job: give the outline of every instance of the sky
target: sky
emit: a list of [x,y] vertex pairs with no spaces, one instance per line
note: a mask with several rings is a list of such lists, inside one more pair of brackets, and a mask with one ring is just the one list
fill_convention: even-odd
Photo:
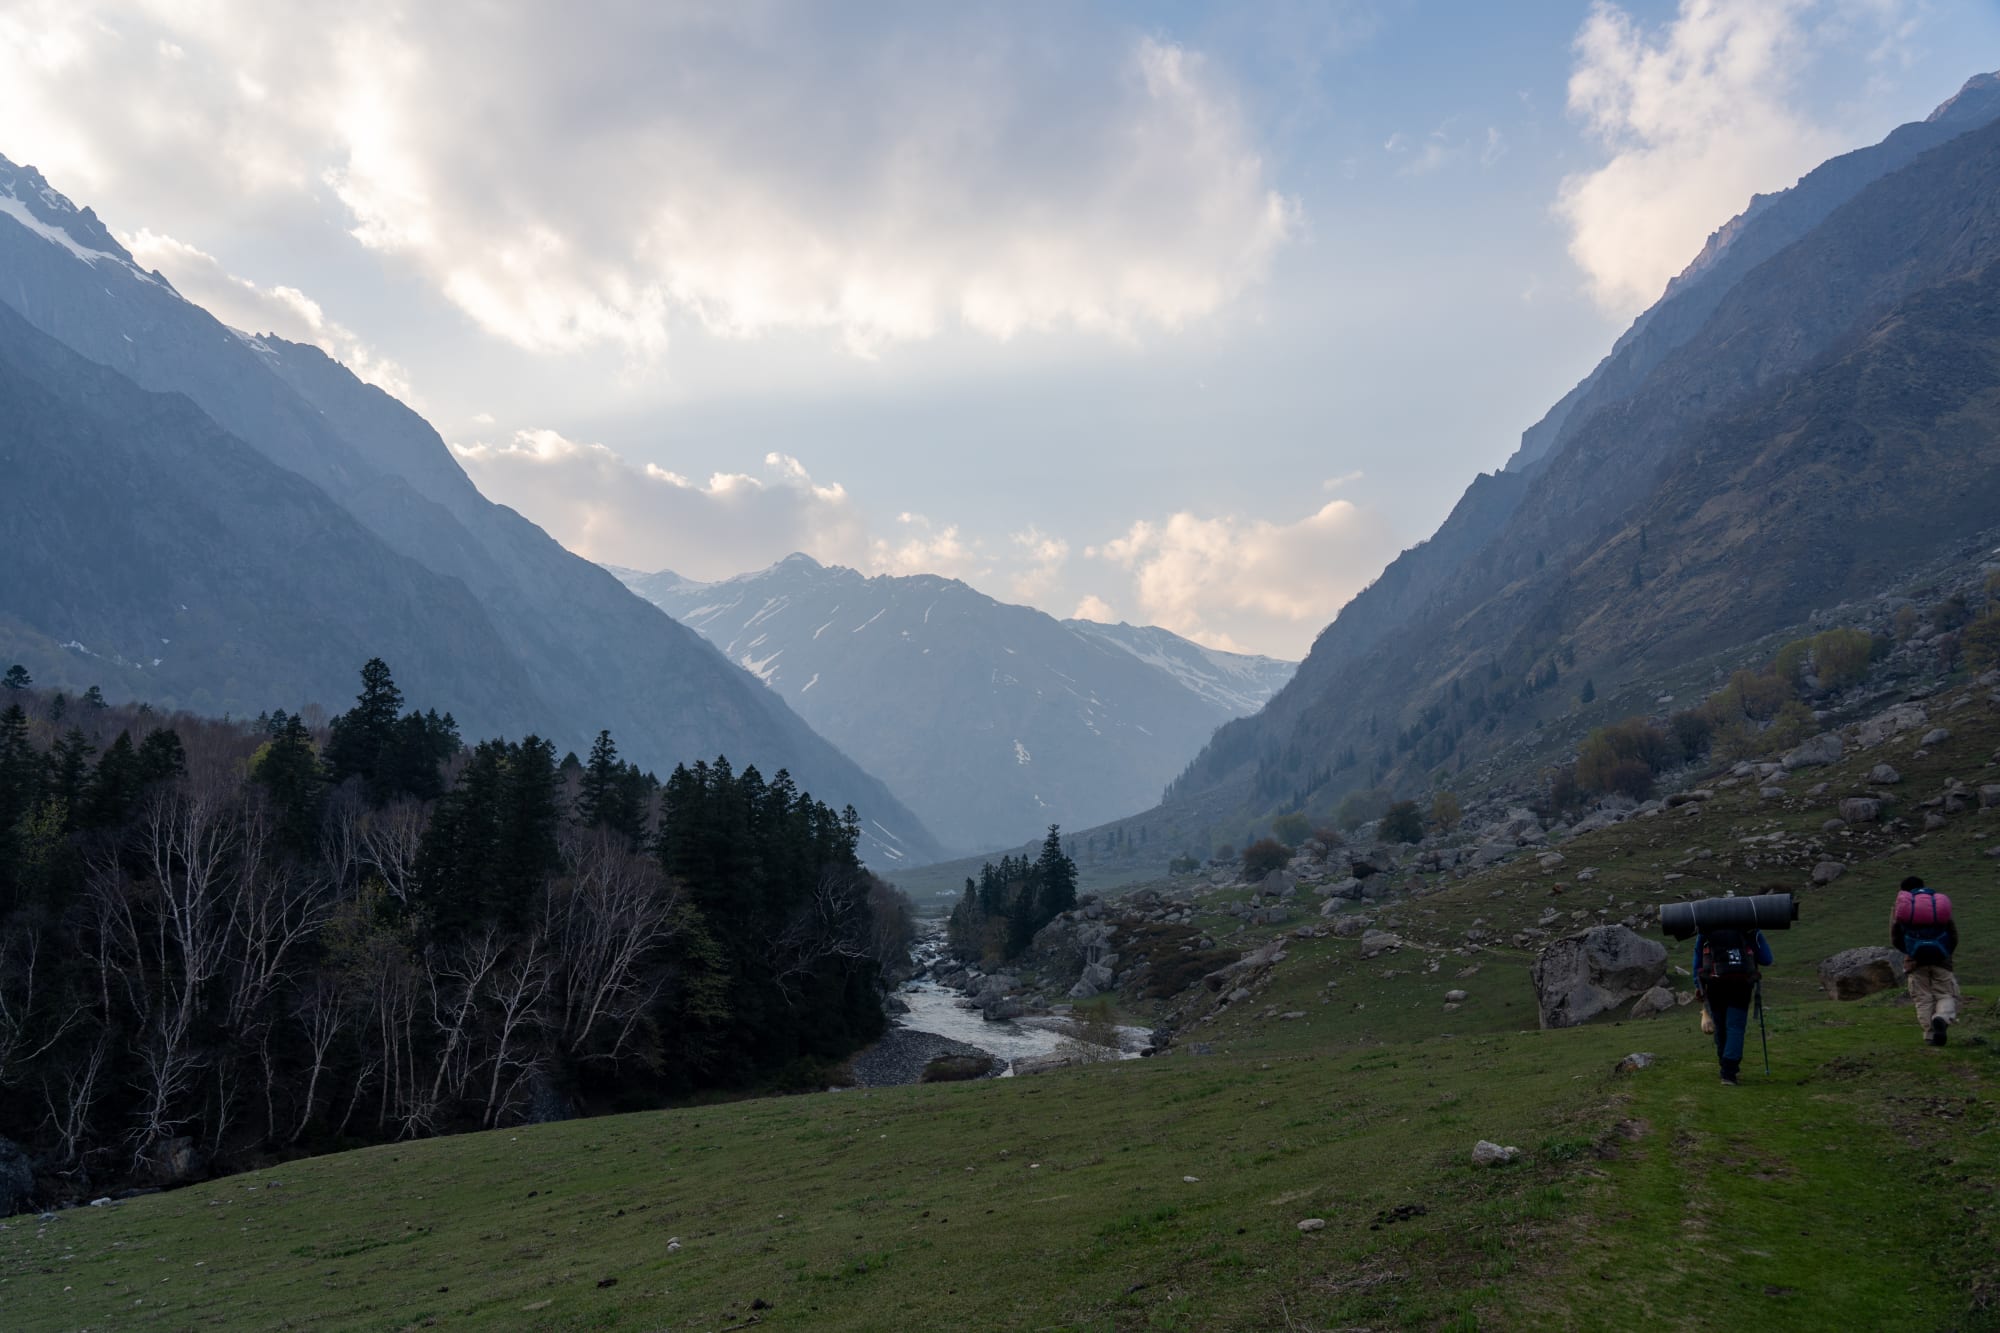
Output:
[[795,550],[872,573],[939,573],[1055,614],[1159,624],[1213,646],[1298,658],[1344,602],[1441,521],[1475,473],[1492,470],[1727,218],[1831,156],[1925,115],[1974,73],[2000,67],[2000,5],[1990,0],[1692,0],[1614,3],[1387,0],[967,5],[700,0],[678,3],[274,6],[247,0],[0,0],[0,151],[96,210],[140,259],[232,326],[315,343],[428,416],[481,488],[589,559],[710,580],[768,565]]

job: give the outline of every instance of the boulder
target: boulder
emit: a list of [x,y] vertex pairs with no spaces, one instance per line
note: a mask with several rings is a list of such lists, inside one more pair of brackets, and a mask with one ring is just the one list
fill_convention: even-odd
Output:
[[1400,937],[1387,932],[1370,929],[1363,933],[1361,941],[1361,958],[1369,959],[1400,948],[1402,944]]
[[1365,934],[1372,924],[1372,919],[1360,913],[1347,913],[1339,915],[1334,921],[1332,928],[1333,934],[1339,938],[1354,938]]
[[1474,1164],[1483,1167],[1492,1167],[1504,1165],[1514,1161],[1521,1155],[1518,1147],[1502,1145],[1482,1139],[1477,1142],[1472,1150],[1471,1156]]
[[1886,763],[1882,763],[1874,766],[1868,773],[1868,780],[1871,784],[1882,785],[1894,785],[1903,781],[1900,773],[1892,766]]
[[1476,867],[1482,867],[1496,863],[1506,858],[1515,850],[1515,844],[1490,841],[1479,846],[1472,854],[1471,864]]
[[1922,706],[1905,702],[1859,724],[1856,730],[1857,743],[1864,748],[1876,745],[1903,732],[1925,724],[1928,720],[1928,714]]
[[2000,808],[2000,784],[1988,784],[1979,786],[1978,793],[1979,806],[1985,809]]
[[1653,987],[1638,997],[1629,1013],[1632,1019],[1650,1018],[1674,1009],[1677,1005],[1676,993],[1662,984]]
[[1265,894],[1289,898],[1296,891],[1297,877],[1283,868],[1270,871],[1264,878],[1261,885],[1261,891]]
[[1467,992],[1462,989],[1455,989],[1447,992],[1444,998],[1446,1002],[1456,1004],[1465,1002],[1469,997]]
[[1622,925],[1601,925],[1554,941],[1544,949],[1532,967],[1541,1028],[1561,1028],[1583,1023],[1647,992],[1665,977],[1667,952],[1663,946]]
[[1298,1230],[1302,1233],[1309,1233],[1323,1230],[1326,1225],[1325,1219],[1315,1218],[1309,1218],[1299,1221],[1296,1225]]
[[197,1181],[206,1174],[206,1163],[190,1136],[172,1136],[156,1140],[142,1153],[142,1160],[157,1184],[176,1185]]
[[30,1210],[34,1184],[34,1175],[31,1162],[25,1150],[10,1140],[0,1137],[0,1219]]
[[1922,738],[1920,743],[1923,747],[1927,748],[1942,744],[1949,740],[1952,733],[1946,728],[1939,727],[1928,731]]
[[1821,961],[1818,970],[1819,981],[1829,998],[1837,1000],[1853,1000],[1900,986],[1902,982],[1904,956],[1895,949],[1882,946],[1850,948]]
[[1881,803],[1878,799],[1863,797],[1844,798],[1839,802],[1838,809],[1839,818],[1848,823],[1862,823],[1879,821],[1881,814]]
[[1845,750],[1840,737],[1835,733],[1827,732],[1809,739],[1785,754],[1782,759],[1782,765],[1787,771],[1801,768],[1823,766],[1839,762]]
[[1828,860],[1823,860],[1815,864],[1811,872],[1811,882],[1815,885],[1822,886],[1832,883],[1845,873],[1844,863]]
[[1544,871],[1551,871],[1564,865],[1565,859],[1561,853],[1551,851],[1540,854],[1537,859],[1538,866]]
[[1655,1060],[1654,1054],[1649,1052],[1633,1052],[1622,1059],[1614,1067],[1614,1073],[1627,1074],[1648,1068]]

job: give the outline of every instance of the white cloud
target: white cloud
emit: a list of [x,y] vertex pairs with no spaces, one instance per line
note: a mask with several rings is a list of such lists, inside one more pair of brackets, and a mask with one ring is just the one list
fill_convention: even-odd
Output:
[[842,486],[817,484],[797,460],[778,453],[767,454],[762,474],[717,473],[700,483],[653,464],[635,465],[604,445],[573,441],[551,429],[522,430],[500,444],[452,445],[454,453],[485,495],[529,515],[565,546],[589,559],[650,571],[666,567],[697,579],[714,579],[760,567],[796,550],[839,563],[861,564],[868,547],[860,517]]
[[1275,523],[1232,516],[1204,518],[1184,510],[1159,523],[1139,520],[1122,536],[1085,551],[1131,573],[1133,596],[1144,619],[1211,646],[1239,650],[1247,642],[1262,650],[1299,655],[1342,605],[1380,572],[1397,547],[1382,516],[1338,498],[1293,523]]
[[1567,92],[1570,112],[1610,155],[1601,167],[1565,178],[1555,210],[1571,231],[1570,254],[1584,271],[1593,299],[1608,312],[1627,316],[1650,304],[1698,252],[1708,234],[1746,206],[1753,193],[1785,187],[1841,147],[1839,134],[1813,122],[1798,104],[1802,71],[1833,42],[1851,40],[1858,25],[1900,32],[1904,0],[1684,0],[1672,21],[1649,30],[1615,5],[1599,0],[1575,39],[1576,63]]
[[1120,618],[1108,602],[1095,594],[1087,594],[1080,600],[1071,614],[1070,618],[1109,624],[1119,623]]
[[232,328],[253,333],[274,333],[287,340],[315,346],[344,364],[359,377],[418,407],[404,370],[395,361],[378,355],[350,328],[328,317],[318,303],[296,288],[283,285],[267,288],[228,272],[215,257],[174,238],[142,229],[138,234],[118,237],[142,268],[160,270],[182,294]]
[[1030,565],[1013,576],[1010,586],[1013,597],[1021,602],[1038,603],[1049,595],[1058,584],[1070,553],[1070,545],[1066,540],[1048,535],[1031,524],[1028,529],[1011,535],[1011,543],[1021,550]]
[[1002,23],[953,6],[907,12],[888,38],[836,6],[781,2],[627,7],[581,22],[562,6],[504,6],[476,11],[361,0],[333,23],[320,11],[229,0],[201,4],[21,0],[0,19],[0,124],[57,182],[87,198],[136,176],[175,196],[333,204],[360,244],[402,262],[492,335],[540,352],[610,345],[642,360],[659,356],[677,326],[733,338],[790,330],[823,331],[862,354],[957,327],[1003,339],[1029,330],[1071,329],[1123,338],[1207,317],[1256,283],[1297,224],[1297,205],[1277,190],[1228,82],[1195,51],[1057,8],[1033,24]]
[[950,578],[969,579],[982,577],[989,572],[988,565],[977,545],[965,542],[956,523],[939,527],[923,515],[904,512],[897,517],[905,535],[897,540],[875,538],[869,542],[866,567],[870,572],[902,576],[930,573]]

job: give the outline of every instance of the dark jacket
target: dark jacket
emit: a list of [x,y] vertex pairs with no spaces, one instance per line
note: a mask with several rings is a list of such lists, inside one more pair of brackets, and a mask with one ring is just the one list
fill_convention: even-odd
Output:
[[[1954,954],[1959,941],[1955,921],[1943,925],[1944,941],[1947,957],[1944,962],[1930,965],[1943,967],[1950,971],[1952,964],[1950,955]],[[1892,921],[1891,946],[1907,955],[1905,922]]]
[[[1768,966],[1774,964],[1774,956],[1763,934],[1759,931],[1753,933],[1753,944],[1757,960],[1760,966]],[[1704,934],[1699,934],[1695,937],[1693,956],[1693,971],[1698,988],[1702,987],[1702,960],[1708,937]]]

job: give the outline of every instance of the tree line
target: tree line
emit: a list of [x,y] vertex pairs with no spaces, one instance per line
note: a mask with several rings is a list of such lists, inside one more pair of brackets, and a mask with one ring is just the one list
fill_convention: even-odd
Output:
[[1051,825],[1037,858],[1003,856],[998,864],[984,863],[978,878],[967,877],[962,895],[947,921],[946,942],[954,956],[993,967],[1024,952],[1039,929],[1077,904],[1077,866],[1063,849],[1059,826]]
[[253,1164],[273,1156],[651,1104],[705,1088],[823,1085],[832,1067],[882,1031],[881,975],[905,953],[912,932],[906,900],[857,861],[858,817],[724,758],[677,767],[664,783],[623,760],[606,732],[583,761],[539,737],[464,743],[450,714],[406,710],[386,664],[368,662],[354,707],[320,728],[285,712],[236,723],[47,696],[11,677],[0,714],[0,1135],[26,1146],[43,1171],[44,1191],[64,1194]]

